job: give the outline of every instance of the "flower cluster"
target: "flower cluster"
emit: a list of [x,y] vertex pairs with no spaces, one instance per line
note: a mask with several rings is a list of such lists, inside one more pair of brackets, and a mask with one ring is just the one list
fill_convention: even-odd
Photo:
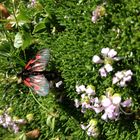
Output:
[[[118,119],[121,112],[121,107],[130,107],[131,105],[131,99],[128,99],[122,102],[122,99],[119,93],[114,93],[114,92],[113,88],[107,88],[105,92],[105,95],[102,95],[99,99],[98,97],[94,97],[95,93],[95,89],[94,86],[87,86],[87,88],[86,89],[84,85],[80,85],[82,86],[76,86],[76,90],[79,95],[81,93],[81,100],[75,99],[75,106],[78,108],[81,104],[81,112],[85,113],[87,109],[94,110],[97,114],[102,112],[104,114],[100,118],[106,121],[109,119],[112,120],[116,120]],[[86,92],[89,91],[91,92]]]
[[14,131],[14,133],[20,132],[19,131],[19,126],[17,125],[21,124],[25,124],[27,122],[23,119],[19,119],[18,117],[11,117],[8,112],[9,111],[5,111],[1,110],[0,113],[0,126],[1,124],[4,128],[8,128],[13,131]]
[[94,86],[89,85],[89,86],[86,87],[83,85],[79,86],[76,86],[76,90],[78,94],[81,94],[81,100],[80,101],[77,99],[75,99],[75,106],[78,108],[81,104],[82,107],[81,112],[83,112],[83,114],[86,110],[86,109],[90,108],[90,107],[94,100],[95,90]]
[[86,126],[82,124],[81,123],[81,128],[84,130],[88,130],[86,131],[88,136],[97,137],[99,135],[99,131],[97,127],[97,120],[95,119],[91,119],[93,120],[90,120],[89,124]]
[[112,88],[108,88],[108,90],[107,88],[104,96],[103,94],[100,98],[100,100],[98,99],[93,106],[92,109],[97,113],[103,112],[103,116],[102,114],[101,119],[105,120],[106,122],[108,119],[112,120],[116,120],[118,119],[121,112],[121,107],[130,107],[131,105],[131,99],[128,99],[122,102],[121,103],[122,99],[119,93],[114,93],[113,89]]
[[93,23],[97,23],[95,22],[101,17],[105,15],[105,10],[104,6],[97,6],[96,8],[92,13],[92,18],[91,19]]
[[103,58],[102,60],[98,55],[94,55],[92,59],[92,62],[97,64],[100,63],[104,63],[104,66],[99,69],[99,74],[100,72],[101,77],[106,77],[109,72],[113,71],[113,69],[112,65],[114,61],[117,61],[121,59],[120,57],[117,57],[117,52],[113,49],[108,48],[104,48],[101,50],[101,54]]
[[119,71],[116,73],[115,74],[115,75],[112,80],[113,85],[114,84],[117,84],[118,86],[125,87],[127,84],[127,82],[131,81],[132,77],[133,74],[131,70],[122,70],[124,71]]
[[[113,49],[108,48],[104,48],[101,50],[101,54],[103,58],[102,60],[98,55],[94,55],[92,59],[92,62],[97,64],[102,63],[104,63],[104,66],[99,69],[99,74],[100,72],[101,77],[106,77],[109,72],[113,71],[113,67],[112,65],[114,61],[118,61],[122,58],[121,57],[117,57],[117,52]],[[127,82],[131,81],[132,77],[133,74],[131,70],[122,70],[124,71],[119,71],[115,73],[115,75],[112,80],[112,84],[116,84],[121,87],[123,87],[127,85]]]

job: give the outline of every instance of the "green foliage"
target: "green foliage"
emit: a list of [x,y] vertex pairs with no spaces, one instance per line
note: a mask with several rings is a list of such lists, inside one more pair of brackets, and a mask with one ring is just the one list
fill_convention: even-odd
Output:
[[[80,124],[95,117],[99,120],[100,136],[96,139],[117,140],[136,140],[140,139],[140,132],[139,123],[140,115],[138,112],[140,109],[139,100],[140,102],[140,69],[139,65],[140,55],[140,50],[139,46],[140,36],[139,30],[140,24],[140,18],[139,14],[140,8],[140,4],[139,0],[124,0],[115,1],[108,0],[104,5],[106,11],[105,15],[99,18],[96,23],[92,23],[91,18],[92,12],[98,5],[102,5],[102,2],[97,0],[73,0],[69,1],[55,0],[38,0],[34,6],[30,5],[31,1],[25,0],[15,1],[15,3],[8,1],[2,1],[13,16],[14,17],[10,20],[5,19],[2,23],[0,36],[0,89],[0,110],[10,106],[13,108],[12,115],[26,119],[27,114],[33,114],[33,119],[22,127],[21,128],[21,132],[17,137],[23,136],[25,140],[25,133],[34,129],[38,128],[40,132],[39,140],[49,139],[50,140],[89,140],[94,138],[90,137],[80,128]],[[76,84],[94,85],[99,97],[104,94],[105,89],[112,86],[116,93],[120,93],[123,99],[131,96],[133,103],[131,109],[134,113],[131,115],[121,115],[119,121],[113,121],[103,122],[100,118],[101,116],[90,111],[87,112],[83,115],[78,109],[76,110],[72,102],[77,96],[75,89]],[[30,58],[41,48],[50,48],[51,52],[51,58],[49,63],[47,69],[60,71],[64,82],[64,90],[61,94],[56,91],[50,91],[49,95],[45,97],[32,96],[32,95],[28,88],[23,85],[18,85],[16,75],[25,65]],[[106,78],[101,78],[98,71],[101,65],[92,64],[92,57],[96,54],[100,54],[100,50],[106,47],[112,48],[117,51],[119,56],[124,58],[120,62],[114,65],[115,71]],[[119,87],[112,85],[112,77],[115,72],[123,70],[124,69],[131,69],[134,74],[133,80],[127,87],[119,89]],[[0,126],[0,135],[3,139],[9,137],[13,136],[12,132]],[[11,20],[13,24],[12,30],[8,30],[5,25],[9,23]],[[57,97],[60,95],[59,100]]]

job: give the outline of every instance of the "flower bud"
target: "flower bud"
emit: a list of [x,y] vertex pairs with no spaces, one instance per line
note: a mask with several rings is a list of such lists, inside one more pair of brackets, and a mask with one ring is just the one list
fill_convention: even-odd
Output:
[[114,89],[110,87],[106,89],[106,93],[107,97],[111,96],[114,92]]
[[94,55],[92,59],[92,62],[95,63],[102,63],[103,62],[99,56],[98,55]]
[[91,119],[89,123],[90,125],[95,126],[97,125],[98,121],[95,119]]
[[27,114],[26,117],[26,118],[29,122],[33,120],[33,114],[29,113],[31,114]]
[[13,108],[9,107],[7,110],[7,113],[12,113],[13,112]]

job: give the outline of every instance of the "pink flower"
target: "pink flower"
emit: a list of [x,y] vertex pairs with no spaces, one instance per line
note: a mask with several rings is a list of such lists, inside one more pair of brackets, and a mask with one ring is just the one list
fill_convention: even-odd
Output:
[[81,128],[86,131],[88,136],[97,137],[99,133],[99,131],[97,127],[97,120],[95,119],[91,119],[93,120],[90,120],[89,124],[86,126],[82,124],[81,123]]
[[101,76],[102,77],[106,77],[107,75],[107,73],[104,67],[101,67],[99,70],[99,72]]
[[128,99],[126,100],[120,104],[124,107],[130,107],[132,103],[132,100],[130,99]]
[[96,22],[101,16],[105,15],[105,8],[102,6],[97,6],[96,8],[92,13],[92,19],[91,19],[93,23],[97,23]]
[[116,73],[115,74],[115,75],[112,80],[112,84],[116,84],[121,87],[123,87],[127,86],[127,82],[130,82],[132,78],[133,73],[132,72],[131,70],[122,70],[124,71],[119,71]]
[[116,57],[117,53],[114,49],[111,49],[107,47],[108,48],[102,48],[101,52],[102,56],[104,59],[101,59],[98,55],[94,55],[92,59],[92,63],[93,62],[97,64],[100,63],[104,63],[104,66],[99,69],[99,74],[100,72],[101,77],[106,77],[109,72],[113,71],[113,66],[112,65],[114,61],[118,61],[122,58]]

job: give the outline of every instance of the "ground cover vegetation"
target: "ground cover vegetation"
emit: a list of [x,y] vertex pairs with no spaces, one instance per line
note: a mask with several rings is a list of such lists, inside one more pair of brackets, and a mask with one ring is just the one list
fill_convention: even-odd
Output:
[[[140,58],[140,0],[108,0],[104,1],[96,0],[31,0],[1,0],[0,9],[0,99],[0,140],[23,140],[27,139],[50,140],[90,140],[94,139],[101,140],[139,140],[140,138]],[[29,88],[23,84],[17,84],[18,79],[17,75],[27,63],[31,59],[36,55],[37,51],[47,47],[50,51],[50,59],[46,68],[48,70],[59,72],[63,81],[63,88],[58,90],[55,88],[50,88],[48,96],[40,96],[36,94]]]

